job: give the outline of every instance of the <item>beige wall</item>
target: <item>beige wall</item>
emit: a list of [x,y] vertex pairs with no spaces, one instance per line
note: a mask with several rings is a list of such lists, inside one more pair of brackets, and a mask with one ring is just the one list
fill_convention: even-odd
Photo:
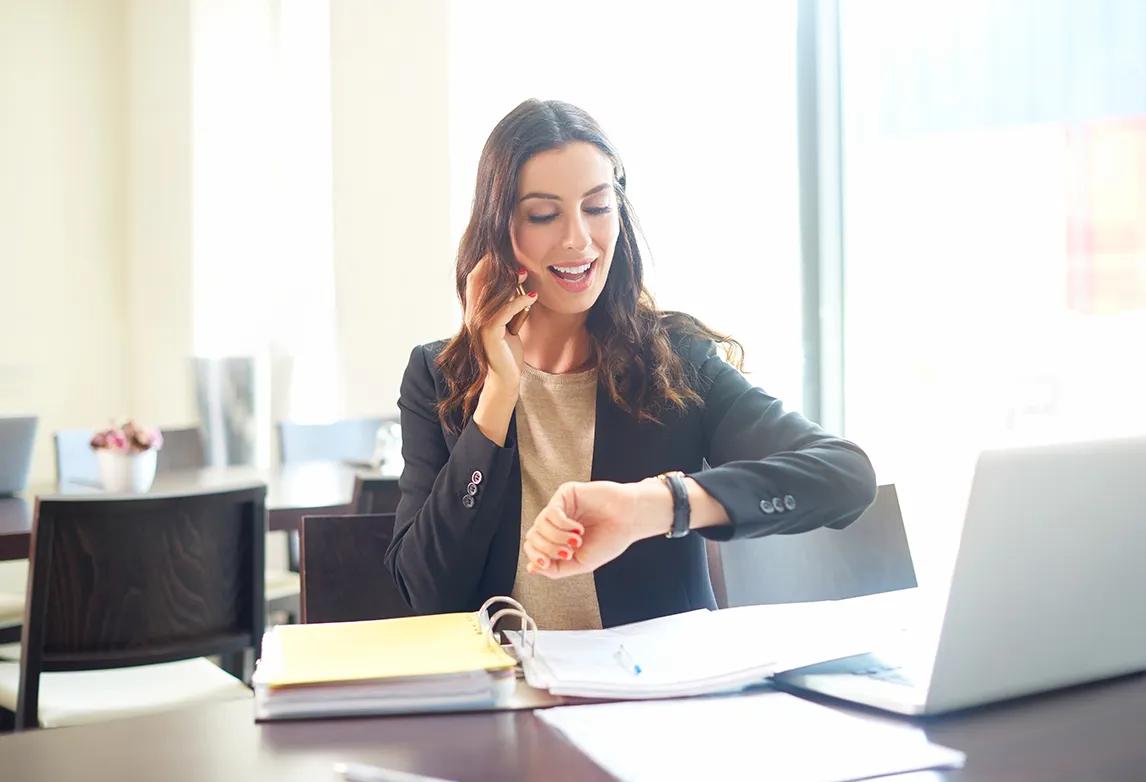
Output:
[[456,250],[449,236],[447,3],[443,0],[408,2],[401,0],[339,0],[333,3],[331,21],[334,214],[334,242],[339,338],[348,415],[394,410],[401,376],[413,345],[446,336],[456,328],[460,317],[453,291],[452,266]]
[[130,411],[137,417],[161,426],[195,425],[197,419],[190,357],[192,353],[192,295],[191,0],[130,0],[126,23],[128,58],[126,74],[127,104],[126,210],[129,218],[126,230],[126,304],[131,326],[126,334],[130,374]]
[[0,4],[0,288],[4,293],[0,307],[0,413],[34,413],[41,417],[31,479],[50,480],[53,475],[50,433],[58,428],[94,426],[129,409],[125,336],[129,298],[125,287],[124,134],[124,5],[119,1],[7,0]]

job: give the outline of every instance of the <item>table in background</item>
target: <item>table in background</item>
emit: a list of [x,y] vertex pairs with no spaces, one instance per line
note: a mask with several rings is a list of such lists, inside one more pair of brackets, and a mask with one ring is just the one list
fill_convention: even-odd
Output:
[[[196,780],[272,780],[279,782],[334,779],[333,762],[357,761],[463,781],[534,779],[586,782],[611,778],[555,731],[527,711],[323,720],[254,724],[251,701],[240,701],[204,706],[156,716],[70,728],[0,736],[0,764],[4,777],[29,782],[81,779],[90,782],[133,779]],[[900,775],[894,780],[1035,780],[1057,782],[1097,779],[1140,780],[1146,765],[1146,676],[1140,675],[919,722],[932,741],[967,752],[965,769]],[[759,725],[759,751],[768,751],[768,725]],[[688,741],[688,726],[682,726],[677,744]],[[825,737],[825,751],[831,751],[830,739]],[[720,752],[718,745],[702,751]]]
[[[208,468],[158,474],[149,493],[161,493],[222,488],[255,481],[267,484],[268,529],[298,531],[303,515],[339,514],[350,511],[355,474],[379,475],[360,466],[337,462],[301,462],[265,470],[248,467]],[[98,494],[100,489],[80,484],[66,483],[34,486],[20,496],[0,498],[0,560],[27,558],[36,496],[70,496]]]

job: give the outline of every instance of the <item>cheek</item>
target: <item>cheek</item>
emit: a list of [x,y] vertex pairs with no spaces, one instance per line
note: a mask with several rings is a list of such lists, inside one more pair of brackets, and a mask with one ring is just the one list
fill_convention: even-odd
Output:
[[547,226],[539,225],[527,225],[519,228],[515,233],[515,238],[520,255],[525,256],[518,260],[535,265],[541,265],[548,255],[553,243]]

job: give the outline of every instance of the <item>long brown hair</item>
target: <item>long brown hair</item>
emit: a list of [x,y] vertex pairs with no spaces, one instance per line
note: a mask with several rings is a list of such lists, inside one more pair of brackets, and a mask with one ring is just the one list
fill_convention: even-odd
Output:
[[437,361],[447,383],[448,393],[438,404],[439,417],[455,432],[474,413],[489,365],[479,333],[495,312],[513,298],[517,266],[510,237],[510,220],[517,202],[518,179],[523,166],[533,155],[578,141],[594,144],[612,162],[621,231],[604,289],[588,314],[587,323],[600,382],[617,406],[640,420],[660,421],[659,415],[669,409],[684,410],[689,403],[701,403],[693,378],[673,348],[670,337],[697,337],[725,343],[727,356],[739,367],[743,352],[738,342],[709,329],[693,317],[679,313],[659,311],[643,283],[643,263],[637,241],[637,222],[625,192],[626,176],[619,154],[594,120],[584,110],[564,102],[529,99],[520,104],[497,124],[486,142],[480,158],[470,220],[460,243],[456,264],[456,288],[464,311],[467,276],[486,254],[493,256],[490,283],[479,294],[480,300],[473,303],[472,316],[439,354]]

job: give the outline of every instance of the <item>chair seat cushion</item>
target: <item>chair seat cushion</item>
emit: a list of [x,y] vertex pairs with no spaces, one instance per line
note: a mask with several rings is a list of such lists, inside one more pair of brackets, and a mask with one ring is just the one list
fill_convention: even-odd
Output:
[[[208,702],[252,697],[252,692],[243,683],[204,658],[166,663],[93,671],[44,673],[40,680],[38,720],[43,727],[62,727],[155,713]],[[19,682],[19,663],[0,663],[0,707],[16,711]]]
[[290,571],[267,570],[265,577],[265,600],[270,601],[293,595],[298,595],[300,591],[300,578],[298,573]]

